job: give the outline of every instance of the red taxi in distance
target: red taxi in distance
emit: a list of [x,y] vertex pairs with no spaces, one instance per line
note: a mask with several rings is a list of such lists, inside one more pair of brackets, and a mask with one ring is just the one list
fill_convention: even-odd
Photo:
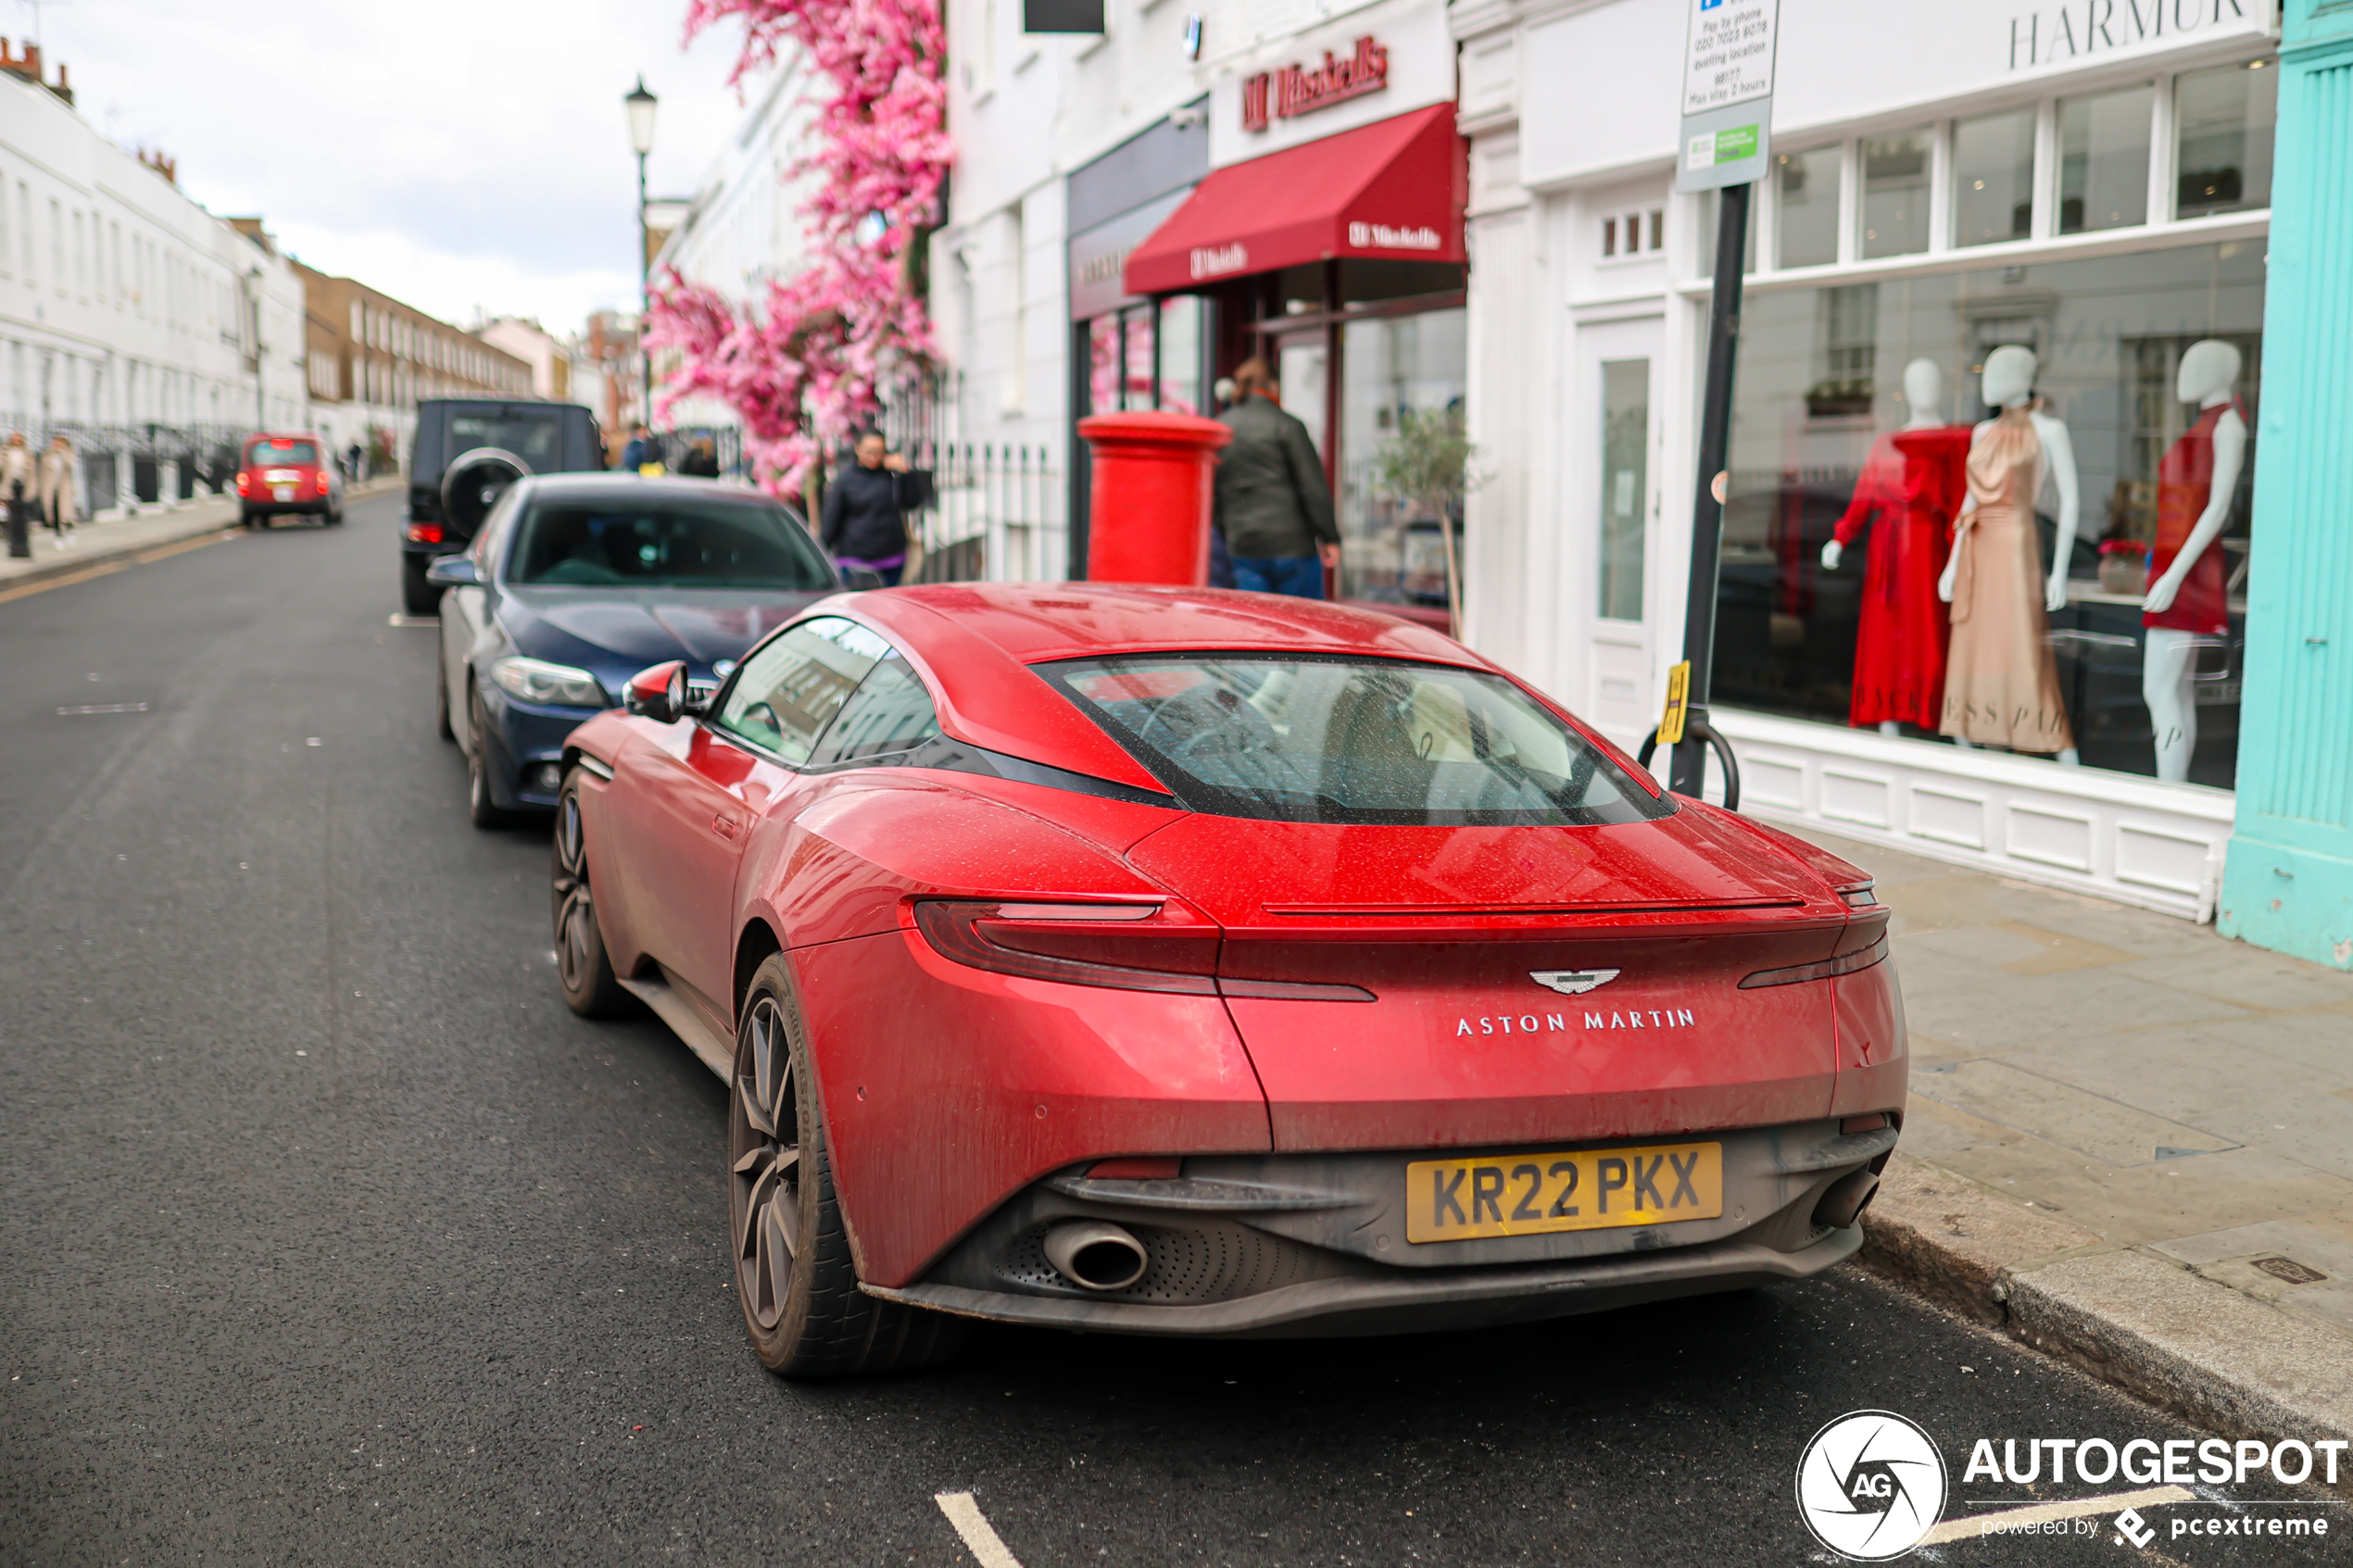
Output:
[[235,480],[243,527],[266,527],[271,517],[292,514],[319,516],[329,526],[343,522],[344,481],[324,441],[315,433],[256,434],[245,441]]
[[1335,1335],[1504,1323],[1804,1277],[1848,1256],[1897,1133],[1909,1062],[1882,907],[1863,872],[1792,836],[1659,787],[1609,742],[1493,665],[1435,632],[1322,603],[1216,590],[963,583],[855,593],[824,601],[751,650],[713,694],[689,689],[674,662],[637,675],[626,703],[572,734],[555,835],[552,899],[562,987],[587,1015],[647,1002],[731,1085],[726,1159],[737,1297],[762,1361],[794,1376],[921,1365],[947,1355],[966,1318],[1168,1336]]

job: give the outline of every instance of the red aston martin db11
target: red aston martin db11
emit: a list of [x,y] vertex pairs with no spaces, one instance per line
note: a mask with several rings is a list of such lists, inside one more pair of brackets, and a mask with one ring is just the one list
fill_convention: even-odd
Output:
[[1784,834],[1660,788],[1605,738],[1464,646],[1424,629],[1320,603],[1222,591],[1074,585],[926,585],[833,597],[760,644],[706,700],[672,663],[641,673],[627,701],[572,734],[556,833],[553,898],[562,985],[584,1014],[648,1003],[731,1085],[726,1159],[736,1286],[752,1342],[772,1369],[808,1375],[917,1365],[941,1357],[968,1318],[1173,1336],[1360,1334],[1523,1321],[1809,1275],[1851,1254],[1904,1104],[1908,1059],[1882,906],[1863,872]]

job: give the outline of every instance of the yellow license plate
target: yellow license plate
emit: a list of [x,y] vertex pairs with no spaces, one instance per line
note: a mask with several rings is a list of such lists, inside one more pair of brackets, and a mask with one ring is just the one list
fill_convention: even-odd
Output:
[[1413,1162],[1407,1168],[1407,1237],[1411,1244],[1642,1225],[1718,1217],[1722,1211],[1721,1146],[1714,1142]]

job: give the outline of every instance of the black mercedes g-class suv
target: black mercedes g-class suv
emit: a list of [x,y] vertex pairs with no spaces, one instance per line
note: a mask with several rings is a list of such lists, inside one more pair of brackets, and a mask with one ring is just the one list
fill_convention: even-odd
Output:
[[411,455],[408,517],[402,536],[402,600],[405,612],[419,616],[435,613],[442,589],[426,582],[426,571],[434,558],[464,550],[500,494],[517,479],[532,473],[596,470],[606,467],[600,430],[590,409],[578,405],[535,401],[484,399],[430,399],[420,402]]

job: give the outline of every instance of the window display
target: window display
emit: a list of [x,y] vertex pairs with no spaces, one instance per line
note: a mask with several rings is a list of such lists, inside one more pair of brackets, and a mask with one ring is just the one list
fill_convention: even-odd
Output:
[[[1440,452],[1461,442],[1467,365],[1466,312],[1454,308],[1345,323],[1340,332],[1343,372],[1341,474],[1337,501],[1343,543],[1340,593],[1344,597],[1439,608],[1448,604],[1444,527],[1461,537],[1462,508],[1458,495],[1435,504],[1429,497],[1402,495],[1380,480],[1385,470],[1427,470]],[[1322,449],[1320,419],[1300,408],[1289,380],[1284,384],[1284,405],[1308,422]]]
[[1715,696],[1720,703],[2228,788],[2233,777],[2266,247],[2259,239],[1824,287],[1752,290],[1743,307],[1720,596]]

